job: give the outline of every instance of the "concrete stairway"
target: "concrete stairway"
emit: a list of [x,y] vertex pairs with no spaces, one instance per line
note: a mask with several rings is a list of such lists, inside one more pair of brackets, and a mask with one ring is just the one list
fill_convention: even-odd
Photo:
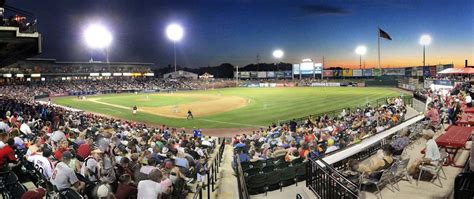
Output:
[[237,179],[234,175],[234,172],[232,168],[233,153],[233,149],[232,145],[226,145],[220,170],[218,184],[218,190],[216,190],[216,199],[218,198],[233,199],[238,199],[239,195],[238,190]]

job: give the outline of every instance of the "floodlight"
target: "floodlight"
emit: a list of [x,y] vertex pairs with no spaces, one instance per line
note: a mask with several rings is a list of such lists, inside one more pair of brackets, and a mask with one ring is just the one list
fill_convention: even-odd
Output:
[[284,54],[284,52],[282,50],[278,49],[273,51],[273,56],[278,59],[282,58]]
[[421,36],[419,41],[421,45],[425,46],[430,44],[432,39],[431,40],[431,36],[426,34]]
[[112,41],[112,36],[110,32],[103,26],[96,24],[92,24],[85,30],[84,34],[84,38],[86,43],[90,48],[99,49],[107,48],[111,43]]
[[364,46],[359,46],[355,49],[355,53],[359,55],[365,55],[366,51],[367,53],[367,48]]
[[180,41],[182,38],[184,34],[183,28],[178,24],[171,24],[167,26],[166,30],[166,34],[168,38],[174,42]]

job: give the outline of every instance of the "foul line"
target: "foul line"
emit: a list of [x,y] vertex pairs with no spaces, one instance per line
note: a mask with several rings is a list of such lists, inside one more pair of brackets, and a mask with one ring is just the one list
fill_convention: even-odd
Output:
[[[199,119],[199,118],[195,120],[197,120],[210,122],[226,124],[236,125],[252,127],[258,127],[260,128],[265,126],[263,126],[255,125],[239,123],[231,122],[220,121],[216,120],[204,119]],[[132,110],[130,108],[123,106],[109,103],[98,101],[100,99],[87,99],[87,101],[114,107],[128,110]],[[165,117],[167,116],[157,115],[160,116]],[[176,119],[180,119],[178,118],[173,118]],[[167,117],[170,118],[172,117]],[[151,112],[150,114],[152,114]]]

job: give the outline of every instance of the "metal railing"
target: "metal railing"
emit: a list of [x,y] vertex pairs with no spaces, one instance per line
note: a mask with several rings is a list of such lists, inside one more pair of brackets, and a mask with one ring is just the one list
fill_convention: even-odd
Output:
[[[345,178],[340,172],[347,169],[347,164],[348,160],[353,159],[361,161],[372,156],[385,145],[390,143],[392,136],[388,136],[367,147],[362,151],[342,160],[335,162],[330,165],[323,160],[322,157],[317,157],[309,161],[306,179],[307,186],[312,190],[314,194],[322,198],[358,198],[358,186],[353,182]],[[411,125],[417,125],[419,121]]]
[[346,164],[349,159],[362,160],[363,160],[377,153],[377,151],[383,147],[385,145],[389,143],[390,139],[389,137],[386,137],[373,144],[369,146],[364,150],[349,157],[340,161],[333,163],[332,166],[337,169],[340,170],[344,169],[346,166]]
[[197,185],[195,195],[194,193],[193,199],[202,199],[203,197],[203,192],[202,187],[201,185]]
[[347,199],[358,198],[358,186],[343,176],[335,169],[318,157],[314,159],[310,159],[307,168],[307,177],[306,183],[308,188],[320,198],[329,199],[336,199],[343,198]]
[[[218,144],[219,143],[221,144],[220,145],[217,153],[215,157],[209,161],[211,163],[207,175],[207,181],[205,187],[207,190],[207,199],[210,199],[211,192],[217,191],[216,190],[216,185],[218,178],[219,168],[222,161],[224,151],[225,147],[225,138],[219,138]],[[195,193],[193,197],[195,199],[200,198],[198,199],[202,199],[203,195],[203,187],[202,187],[198,185],[198,186]]]
[[247,188],[244,176],[243,170],[241,165],[240,160],[239,154],[234,154],[234,158],[233,160],[236,166],[235,170],[237,178],[238,183],[239,199],[249,199],[250,197]]
[[[347,161],[351,158],[355,159],[360,160],[367,158],[374,154],[380,149],[381,149],[383,145],[387,144],[390,138],[385,138],[370,146],[365,150],[358,153],[350,157],[340,161],[333,164],[333,167],[340,169],[344,168]],[[249,195],[244,177],[244,174],[241,166],[240,161],[238,154],[234,154],[234,160],[236,167],[236,174],[238,182],[239,199],[248,199]],[[380,99],[374,101],[378,106],[386,103],[389,98],[382,98]],[[411,96],[404,96],[402,98],[405,104],[410,104],[413,102]],[[311,167],[310,167],[308,163],[306,179],[307,185],[308,186],[310,185],[307,183],[311,181],[308,176]],[[339,151],[339,149],[330,153],[329,153],[317,158],[327,157],[325,156],[331,155]],[[317,175],[322,175],[329,172],[320,171]],[[337,173],[337,170],[333,170],[329,173]],[[395,126],[404,121],[400,120]],[[341,186],[339,182],[334,181],[334,183],[339,184]],[[338,193],[335,195],[339,195],[342,193]],[[333,111],[334,113],[337,111]],[[343,193],[343,195],[347,193]]]

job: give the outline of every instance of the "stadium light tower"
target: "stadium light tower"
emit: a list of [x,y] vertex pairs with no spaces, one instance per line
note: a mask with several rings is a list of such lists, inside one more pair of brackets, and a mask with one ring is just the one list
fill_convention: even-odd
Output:
[[360,64],[359,66],[361,70],[362,67],[362,56],[366,54],[367,48],[364,46],[359,46],[355,49],[355,53],[359,55],[360,57]]
[[177,71],[176,54],[176,42],[179,42],[182,38],[184,35],[184,31],[182,27],[178,24],[171,24],[167,26],[166,30],[166,34],[169,40],[173,41],[174,47],[174,60],[175,76]]
[[426,34],[421,36],[419,42],[423,47],[423,66],[425,66],[425,47],[431,43],[431,39],[432,40],[430,35],[429,35]]
[[108,49],[112,41],[112,34],[108,31],[106,27],[98,24],[93,24],[88,26],[84,33],[84,38],[86,43],[89,48],[94,49],[101,49],[105,50],[107,63],[109,62]]
[[278,49],[273,51],[273,56],[278,59],[281,59],[283,57],[284,53],[281,49]]
[[[284,52],[281,49],[277,49],[272,52],[274,53],[272,53],[274,58],[278,60],[282,60],[280,59],[284,56]],[[276,65],[278,71],[279,71],[278,64],[279,63],[274,64]],[[276,79],[278,79],[278,75],[276,73],[275,75]]]

